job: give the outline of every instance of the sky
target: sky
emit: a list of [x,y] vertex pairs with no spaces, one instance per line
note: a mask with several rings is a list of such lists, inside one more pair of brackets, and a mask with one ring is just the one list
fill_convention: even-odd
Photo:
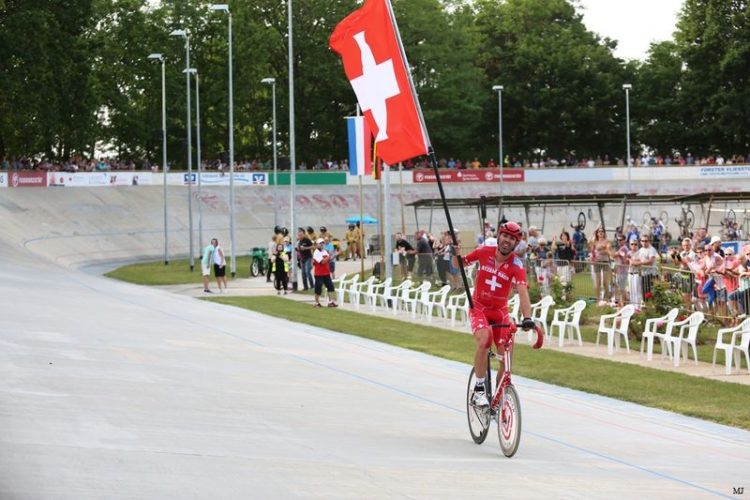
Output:
[[608,37],[618,41],[618,47],[615,52],[615,56],[625,59],[645,60],[650,43],[663,41],[671,39],[676,27],[677,16],[683,4],[683,0],[580,0],[584,22],[588,29],[604,37]]

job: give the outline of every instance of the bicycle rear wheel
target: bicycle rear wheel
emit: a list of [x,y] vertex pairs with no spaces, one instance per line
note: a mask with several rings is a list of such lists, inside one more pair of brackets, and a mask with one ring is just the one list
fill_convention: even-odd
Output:
[[521,410],[520,401],[513,385],[508,385],[503,391],[498,418],[498,435],[501,450],[506,457],[512,457],[516,452],[520,444],[521,430]]
[[[485,440],[488,434],[490,423],[490,407],[482,408],[476,407],[470,403],[476,382],[476,378],[474,368],[472,368],[468,382],[466,400],[467,416],[470,433],[473,440],[476,444],[482,444]],[[485,382],[487,384],[491,380],[489,367]],[[488,390],[488,394],[492,394]]]

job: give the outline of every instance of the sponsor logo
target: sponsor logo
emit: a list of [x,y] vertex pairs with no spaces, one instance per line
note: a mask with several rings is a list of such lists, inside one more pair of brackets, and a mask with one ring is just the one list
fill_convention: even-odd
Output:
[[[448,183],[479,183],[490,182],[495,183],[500,181],[500,169],[489,169],[487,170],[444,170],[440,172],[440,181]],[[502,178],[504,182],[524,182],[525,178],[525,174],[524,170],[518,169],[504,169]],[[414,183],[428,183],[437,182],[436,175],[432,172],[414,171],[413,178]]]
[[47,187],[47,172],[13,172],[10,176],[10,185],[15,188],[20,187]]
[[254,185],[263,185],[267,184],[266,178],[266,174],[264,173],[253,173],[251,183]]

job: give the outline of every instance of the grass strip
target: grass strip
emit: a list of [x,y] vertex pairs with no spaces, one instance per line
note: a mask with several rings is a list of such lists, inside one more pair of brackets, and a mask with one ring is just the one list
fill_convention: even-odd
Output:
[[[105,276],[135,284],[152,286],[201,283],[201,267],[200,258],[195,258],[195,268],[191,273],[188,259],[171,260],[169,265],[165,265],[163,261],[139,263],[127,265],[106,273]],[[238,256],[236,268],[238,276],[245,277],[249,275],[250,258],[246,256]],[[230,262],[227,258],[227,268],[230,268]],[[213,286],[214,278],[210,278]]]
[[[514,373],[532,379],[679,413],[750,430],[750,386],[718,381],[613,361],[591,358],[550,350],[533,351],[530,347],[518,344],[515,349]],[[207,300],[255,311],[272,316],[325,328],[334,331],[366,338],[468,364],[472,362],[475,347],[473,338],[469,335],[434,327],[403,322],[393,319],[366,315],[340,309],[314,308],[308,304],[276,297],[218,297]]]

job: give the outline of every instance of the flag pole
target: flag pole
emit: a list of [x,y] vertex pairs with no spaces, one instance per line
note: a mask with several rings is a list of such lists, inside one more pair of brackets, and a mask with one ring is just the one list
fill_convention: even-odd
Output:
[[[443,185],[440,177],[435,153],[431,143],[416,89],[413,80],[397,23],[395,17],[392,5],[390,0],[386,0],[386,2],[398,42],[399,47],[404,64],[411,89],[413,94],[428,152],[436,178],[452,241],[454,246],[458,246],[458,242],[448,207]],[[462,256],[457,254],[458,261],[463,283],[467,297],[469,308],[473,310],[473,302]]]

